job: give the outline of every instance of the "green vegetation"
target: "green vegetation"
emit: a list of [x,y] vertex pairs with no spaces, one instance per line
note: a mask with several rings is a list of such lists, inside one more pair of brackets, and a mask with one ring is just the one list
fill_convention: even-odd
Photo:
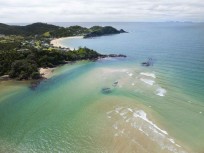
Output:
[[62,37],[75,36],[79,36],[79,35],[81,36],[86,34],[90,32],[91,31],[87,28],[86,28],[79,26],[71,26],[66,28],[62,27],[54,31],[52,31],[50,32],[51,36],[58,38],[58,37]]
[[25,26],[12,26],[0,23],[0,34],[9,35],[17,35],[28,36],[33,35],[31,36],[37,35],[41,35],[45,33],[45,32],[54,31],[52,30],[56,30],[60,27],[57,26],[44,23],[36,23]]
[[116,29],[110,26],[103,27],[97,26],[93,26],[95,27],[90,28],[91,32],[85,35],[84,34],[84,38],[96,37],[101,36],[115,34],[126,33],[123,29],[119,30]]
[[[59,48],[52,48],[52,50],[49,48],[44,47],[40,45],[40,41],[37,41],[34,45],[34,46],[26,45],[22,45],[21,39],[17,39],[14,41],[11,40],[14,39],[14,35],[10,40],[7,36],[5,41],[3,41],[3,37],[1,42],[0,43],[0,76],[3,75],[9,75],[11,79],[12,78],[15,78],[19,80],[28,79],[37,79],[41,78],[39,73],[38,68],[43,67],[45,68],[58,66],[58,65],[67,63],[69,61],[83,60],[86,59],[92,60],[105,56],[98,53],[97,52],[87,48],[79,48],[78,50],[70,51],[67,52]],[[38,47],[36,47],[37,44]]]
[[43,23],[36,23],[25,26],[12,26],[0,23],[0,34],[9,35],[19,35],[28,37],[29,36],[48,37],[56,37],[54,38],[73,36],[83,36],[86,38],[100,36],[111,34],[115,34],[124,33],[125,31],[121,29],[122,30],[118,30],[112,27],[108,26],[104,27],[98,26],[94,26],[90,28],[87,28],[79,26],[61,27],[49,24]]
[[32,60],[28,59],[24,59],[20,60],[16,60],[13,62],[11,64],[9,72],[9,76],[12,78],[16,78],[20,80],[25,79],[39,79],[40,77],[40,73],[38,72],[38,68],[36,62]]
[[45,32],[43,35],[43,37],[50,37],[50,35],[51,37],[50,32]]
[[122,30],[118,30],[112,27],[106,27],[96,26],[89,28],[78,26],[71,26],[66,28],[44,23],[36,23],[25,26],[12,26],[0,23],[0,76],[5,75],[9,75],[10,78],[14,78],[20,80],[34,79],[38,79],[41,77],[38,69],[41,67],[47,68],[48,67],[53,67],[69,62],[67,61],[86,60],[94,60],[99,58],[110,57],[126,57],[123,55],[102,55],[93,50],[86,48],[80,48],[77,50],[71,51],[67,48],[58,48],[50,45],[50,41],[53,37],[58,38],[58,37],[77,36],[79,35],[85,38],[93,37],[111,34],[116,34],[121,33],[126,31]]

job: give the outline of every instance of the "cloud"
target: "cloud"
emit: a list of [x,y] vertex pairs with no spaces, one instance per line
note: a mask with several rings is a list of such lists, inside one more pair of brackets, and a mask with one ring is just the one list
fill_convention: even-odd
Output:
[[65,22],[78,21],[82,22],[91,21],[152,21],[168,21],[172,20],[185,21],[204,21],[204,0],[153,0],[91,0],[32,0],[28,1],[22,0],[0,0],[0,22],[34,22],[38,21],[47,22]]

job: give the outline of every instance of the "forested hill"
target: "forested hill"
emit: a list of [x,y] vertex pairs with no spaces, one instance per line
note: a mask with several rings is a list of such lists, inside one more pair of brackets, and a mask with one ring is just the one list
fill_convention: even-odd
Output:
[[9,35],[18,35],[29,36],[33,36],[37,34],[41,35],[45,33],[45,32],[52,31],[59,29],[60,27],[54,25],[43,23],[34,23],[29,25],[23,26],[8,25],[0,23],[0,34]]
[[55,38],[61,37],[76,36],[80,35],[85,37],[83,38],[88,38],[93,37],[106,35],[113,34],[117,34],[126,32],[123,29],[119,30],[116,29],[110,26],[103,27],[99,26],[96,26],[89,28],[79,26],[61,27],[50,24],[44,23],[34,23],[29,25],[23,26],[17,26],[0,23],[0,34],[7,35],[14,35],[29,36],[33,36],[37,35],[45,37],[57,37]]

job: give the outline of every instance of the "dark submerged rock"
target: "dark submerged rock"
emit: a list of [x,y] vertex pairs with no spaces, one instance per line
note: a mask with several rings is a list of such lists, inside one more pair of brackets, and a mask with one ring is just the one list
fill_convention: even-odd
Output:
[[121,54],[109,54],[108,57],[122,57],[126,58],[128,56]]
[[101,92],[104,94],[110,94],[112,92],[111,88],[107,87],[103,88],[102,87]]
[[43,79],[40,80],[32,82],[31,83],[29,88],[32,90],[35,90]]
[[120,29],[120,33],[129,33],[125,31],[126,30]]
[[116,81],[111,85],[114,87],[116,87],[118,85],[118,81]]
[[153,59],[151,58],[147,58],[149,59],[145,62],[142,62],[141,65],[143,66],[150,67],[148,66],[153,66]]

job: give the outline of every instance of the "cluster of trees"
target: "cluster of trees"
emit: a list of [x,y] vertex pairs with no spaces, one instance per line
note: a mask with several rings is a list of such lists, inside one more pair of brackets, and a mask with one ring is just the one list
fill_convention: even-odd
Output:
[[59,38],[60,37],[77,36],[81,35],[79,36],[81,36],[86,34],[90,32],[91,31],[87,28],[79,26],[71,26],[66,28],[62,27],[56,30],[50,32],[50,35],[53,37]]
[[62,51],[59,49],[55,49],[51,51],[47,49],[42,49],[44,48],[39,49],[32,47],[30,47],[24,48],[19,51],[20,42],[14,42],[12,43],[0,43],[0,75],[8,75],[12,78],[15,78],[19,80],[26,79],[38,79],[41,77],[38,68],[43,67],[54,67],[58,65],[66,63],[68,61],[73,61],[87,59],[85,60],[90,59],[90,60],[98,58],[103,56],[95,51],[87,48],[80,48],[77,50],[66,52]]
[[39,79],[40,77],[40,73],[39,73],[36,61],[28,59],[22,59],[20,60],[15,60],[15,61],[11,63],[10,69],[8,75],[9,73],[10,78],[17,78],[18,80],[27,79],[25,80],[30,79]]

